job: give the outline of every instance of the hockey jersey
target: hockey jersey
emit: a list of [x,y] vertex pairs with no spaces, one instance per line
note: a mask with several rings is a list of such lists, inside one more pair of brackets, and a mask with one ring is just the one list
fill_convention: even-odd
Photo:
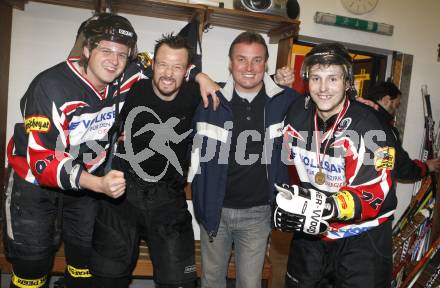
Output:
[[[284,135],[288,158],[285,163],[295,165],[302,187],[316,189],[330,196],[340,191],[348,191],[354,196],[355,208],[355,218],[350,221],[337,221],[330,223],[330,229],[323,236],[324,240],[343,238],[359,234],[392,218],[393,213],[397,203],[391,173],[394,166],[395,151],[393,145],[393,138],[382,126],[374,114],[363,104],[353,101],[346,100],[346,109],[342,114],[332,133],[332,125],[336,122],[337,114],[324,121],[317,117],[317,128],[315,132],[315,105],[311,102],[307,110],[304,96],[299,99],[293,103],[286,117]],[[324,183],[317,183],[315,176],[320,169],[326,177]]]
[[19,176],[29,182],[43,186],[65,189],[79,189],[79,177],[84,169],[92,174],[105,159],[108,147],[107,133],[114,123],[117,112],[121,109],[128,91],[135,82],[144,77],[141,67],[134,62],[129,64],[120,78],[106,86],[103,91],[98,91],[88,80],[81,76],[74,64],[78,59],[71,58],[44,71],[34,78],[20,102],[20,106],[23,122],[15,126],[14,133],[8,145],[8,158],[9,164]]

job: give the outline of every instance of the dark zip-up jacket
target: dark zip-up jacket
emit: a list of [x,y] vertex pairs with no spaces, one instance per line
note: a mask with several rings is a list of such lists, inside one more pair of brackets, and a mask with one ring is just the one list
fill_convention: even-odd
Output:
[[[194,141],[191,156],[191,167],[189,172],[188,181],[192,182],[193,204],[196,217],[206,230],[210,236],[215,236],[219,226],[225,193],[227,180],[229,148],[232,132],[232,109],[230,104],[234,90],[234,82],[231,77],[218,94],[221,102],[217,111],[199,106],[193,119]],[[285,116],[290,105],[295,99],[302,96],[290,88],[282,88],[276,85],[270,77],[266,74],[263,81],[266,94],[266,102],[263,116],[265,125],[264,146],[262,159],[266,165],[266,175],[271,189],[267,189],[269,202],[273,201],[275,192],[273,183],[288,183],[287,167],[281,161],[282,144],[283,140],[282,135]]]

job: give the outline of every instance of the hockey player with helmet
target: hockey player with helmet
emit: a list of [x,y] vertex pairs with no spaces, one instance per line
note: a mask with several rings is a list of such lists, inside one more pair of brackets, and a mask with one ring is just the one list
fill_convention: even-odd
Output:
[[[126,95],[114,86],[119,86],[127,91],[132,83],[121,75],[130,59],[135,53],[137,36],[131,24],[124,17],[108,14],[103,14],[89,20],[85,25],[81,59],[69,59],[41,73],[33,80],[20,103],[24,126],[17,124],[8,146],[8,159],[12,169],[13,184],[8,187],[6,202],[5,250],[13,265],[12,287],[23,287],[24,283],[30,283],[30,287],[47,287],[47,275],[51,269],[53,257],[61,236],[64,242],[67,265],[65,277],[67,287],[91,287],[91,275],[88,269],[92,234],[96,209],[96,199],[90,196],[90,191],[107,194],[112,197],[117,197],[125,191],[125,181],[122,172],[112,171],[105,176],[99,177],[92,174],[99,166],[105,157],[106,132],[114,123],[115,105]],[[139,72],[133,79],[141,77]]]
[[8,146],[8,161],[13,170],[6,196],[4,234],[5,252],[14,267],[10,287],[48,287],[47,278],[52,266],[52,261],[61,237],[64,243],[67,266],[65,273],[66,287],[92,287],[89,266],[92,234],[97,206],[96,196],[101,193],[113,198],[120,197],[125,191],[124,172],[113,170],[103,176],[99,171],[105,159],[109,144],[107,134],[132,85],[140,79],[145,78],[142,67],[131,61],[136,55],[136,45],[137,35],[127,18],[108,13],[99,13],[81,24],[77,39],[79,43],[81,57],[72,57],[40,73],[32,82],[20,102],[24,124],[17,124]]
[[276,229],[295,233],[291,243],[286,278],[286,287],[327,287],[328,283],[334,287],[376,287],[390,287],[392,266],[391,249],[391,222],[396,204],[395,190],[391,178],[395,155],[392,138],[384,129],[370,108],[352,99],[355,95],[351,57],[343,45],[336,43],[325,43],[316,46],[306,55],[301,71],[302,78],[307,81],[310,95],[293,103],[286,117],[285,134],[285,144],[288,149],[289,161],[295,165],[300,181],[300,186],[276,185],[278,192],[274,206],[273,223]]

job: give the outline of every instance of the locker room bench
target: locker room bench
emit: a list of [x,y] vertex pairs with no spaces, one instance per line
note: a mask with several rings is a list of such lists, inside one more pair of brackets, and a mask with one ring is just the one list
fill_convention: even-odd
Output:
[[[153,275],[153,267],[149,255],[148,248],[145,243],[141,241],[140,246],[140,254],[135,268],[132,275],[136,278],[151,278]],[[56,254],[54,261],[52,272],[55,274],[62,274],[65,269],[65,261],[63,245],[61,245]],[[4,254],[2,235],[4,233],[0,233],[0,280],[1,278],[1,273],[12,273],[12,268]],[[272,280],[272,265],[267,252],[265,259],[262,276],[262,279],[267,283],[266,287],[270,288]],[[195,248],[197,272],[200,277],[201,264],[200,241],[196,239],[195,244]],[[228,278],[235,279],[236,275],[236,268],[233,254],[229,263],[228,272]],[[187,199],[191,200],[191,194],[188,188],[186,191]],[[5,197],[0,197],[2,199]]]
[[[144,277],[151,278],[153,275],[153,267],[149,256],[148,249],[145,243],[141,242],[140,247],[140,254],[138,259],[137,264],[133,272],[133,277]],[[62,244],[55,257],[52,272],[55,274],[63,274],[65,267],[65,262],[63,245]],[[270,260],[266,255],[263,271],[262,280],[266,280],[267,286],[265,287],[271,287],[272,275],[272,266]],[[3,253],[3,242],[1,242],[0,250],[0,269],[1,273],[12,273],[12,268],[10,264]],[[195,243],[197,272],[199,276],[201,270],[200,241],[196,240]],[[235,278],[236,269],[233,255],[229,264],[228,273],[228,278],[233,279]]]

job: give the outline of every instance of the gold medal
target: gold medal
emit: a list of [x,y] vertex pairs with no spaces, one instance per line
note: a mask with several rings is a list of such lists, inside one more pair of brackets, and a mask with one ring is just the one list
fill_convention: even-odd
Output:
[[321,185],[325,183],[325,174],[323,172],[319,171],[315,174],[314,180],[315,178],[315,182],[319,185]]
[[[314,180],[316,184],[321,185],[325,184],[326,175],[322,171],[321,152],[321,148],[322,142],[320,138],[320,131],[318,128],[318,114],[316,109],[314,117],[314,131],[316,150],[316,157],[317,163],[316,165],[319,170],[314,176]],[[338,126],[340,121],[345,114],[348,108],[349,100],[347,100],[343,108],[337,115],[336,119],[328,133],[323,139],[327,139],[327,143],[325,145],[322,153],[324,158],[326,156],[326,152],[329,144],[337,126]]]

